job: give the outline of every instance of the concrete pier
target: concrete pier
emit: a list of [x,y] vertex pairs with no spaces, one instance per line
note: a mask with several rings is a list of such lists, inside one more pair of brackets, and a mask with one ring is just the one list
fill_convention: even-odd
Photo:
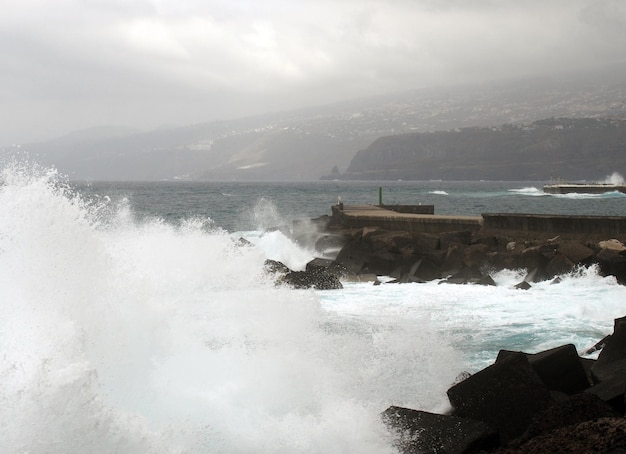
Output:
[[[347,228],[359,228],[371,226],[377,226],[389,230],[401,230],[411,232],[429,233],[436,234],[449,231],[459,231],[463,230],[478,231],[482,226],[483,218],[479,216],[446,216],[431,214],[418,214],[393,211],[382,206],[366,205],[339,206],[332,206],[333,221]],[[429,208],[425,208],[427,212],[432,212]]]
[[[458,216],[427,214],[434,213],[432,206],[409,208],[403,206],[402,212],[394,211],[389,207],[374,205],[334,205],[332,209],[333,223],[348,228],[379,227],[384,229],[436,234],[452,231],[493,232],[508,233],[517,237],[547,238],[559,235],[563,238],[574,238],[603,239],[614,238],[626,242],[626,217],[604,216],[581,216],[497,213],[478,216]],[[420,215],[419,211],[426,213]]]
[[599,238],[606,239],[611,238],[622,239],[626,238],[626,217],[606,216],[582,216],[560,215],[514,214],[505,213],[501,214],[482,214],[484,230],[513,231],[531,233],[542,235],[559,235],[572,238],[585,237],[591,239]]

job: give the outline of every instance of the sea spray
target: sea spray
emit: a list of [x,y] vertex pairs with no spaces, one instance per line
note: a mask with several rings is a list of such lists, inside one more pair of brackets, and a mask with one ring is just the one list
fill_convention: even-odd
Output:
[[[205,223],[193,221],[176,226],[155,219],[136,222],[122,203],[121,211],[92,207],[79,196],[61,186],[54,173],[32,173],[16,180],[9,169],[0,191],[0,208],[3,214],[0,230],[0,337],[3,350],[0,423],[2,452],[239,452],[392,452],[378,414],[405,392],[390,394],[378,385],[379,377],[414,359],[415,350],[384,334],[375,323],[354,329],[352,322],[334,318],[321,308],[316,292],[277,288],[263,272],[264,253],[258,247],[241,245],[230,235],[219,230],[207,231]],[[102,213],[109,210],[110,217],[102,220]],[[413,390],[419,389],[419,381],[413,380]]]

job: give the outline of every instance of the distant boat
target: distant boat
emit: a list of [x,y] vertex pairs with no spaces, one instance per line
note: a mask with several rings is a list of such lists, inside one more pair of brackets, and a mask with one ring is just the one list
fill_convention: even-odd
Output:
[[599,194],[616,191],[626,193],[626,184],[598,183],[555,183],[551,184],[547,184],[543,186],[544,193],[555,194],[579,193],[594,194]]

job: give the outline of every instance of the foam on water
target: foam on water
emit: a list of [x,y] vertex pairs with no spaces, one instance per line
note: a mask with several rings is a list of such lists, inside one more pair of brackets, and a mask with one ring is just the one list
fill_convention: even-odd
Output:
[[[410,360],[400,342],[380,348],[376,328],[366,324],[355,329],[352,323],[328,316],[314,292],[276,288],[262,270],[265,255],[259,247],[238,245],[229,235],[218,230],[207,231],[206,221],[193,219],[176,227],[155,219],[138,223],[127,206],[113,207],[105,201],[92,207],[60,182],[54,172],[27,166],[4,168],[0,196],[0,332],[2,351],[0,400],[0,452],[242,452],[391,452],[387,433],[377,415],[406,389],[384,390],[375,378]],[[394,352],[391,361],[380,354]]]
[[[492,361],[499,347],[534,351],[570,341],[585,348],[610,332],[614,318],[622,315],[625,288],[591,270],[567,276],[558,285],[536,284],[527,292],[512,289],[524,274],[512,270],[494,275],[499,287],[458,286],[431,284],[378,285],[346,283],[344,290],[320,292],[276,288],[263,271],[263,261],[274,252],[287,262],[299,263],[311,256],[278,231],[249,233],[250,246],[214,226],[210,219],[190,217],[175,226],[158,219],[137,221],[128,202],[113,202],[104,195],[89,202],[73,192],[52,170],[22,164],[4,167],[0,184],[0,382],[0,452],[265,452],[393,452],[388,434],[377,415],[391,404],[433,411],[446,405],[445,391],[461,370],[474,371]],[[277,220],[274,208],[264,204],[261,217]]]
[[423,284],[386,285],[370,289],[364,298],[365,284],[346,284],[346,290],[322,294],[324,307],[342,313],[380,319],[384,317],[399,318],[405,323],[414,322],[429,327],[431,336],[461,355],[456,367],[474,372],[492,363],[500,349],[518,350],[536,352],[572,342],[582,352],[611,332],[614,319],[624,315],[623,301],[626,296],[626,289],[617,283],[613,277],[601,277],[593,267],[561,276],[561,282],[555,285],[548,281],[532,284],[532,288],[525,291],[516,289],[515,285],[522,281],[525,275],[524,270],[505,270],[492,275],[498,286],[492,287],[441,284],[435,281]]
[[539,189],[533,186],[529,187],[528,187],[517,189],[510,189],[509,192],[521,195],[530,196],[538,196],[536,197],[548,195],[546,193]]

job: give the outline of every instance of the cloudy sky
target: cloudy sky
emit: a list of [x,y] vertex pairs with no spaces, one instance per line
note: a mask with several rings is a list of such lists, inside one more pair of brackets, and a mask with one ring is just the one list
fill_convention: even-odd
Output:
[[141,128],[187,124],[331,102],[354,97],[431,86],[587,67],[626,59],[626,1],[622,0],[0,0],[0,144],[41,140],[84,128],[102,125],[126,125]]

